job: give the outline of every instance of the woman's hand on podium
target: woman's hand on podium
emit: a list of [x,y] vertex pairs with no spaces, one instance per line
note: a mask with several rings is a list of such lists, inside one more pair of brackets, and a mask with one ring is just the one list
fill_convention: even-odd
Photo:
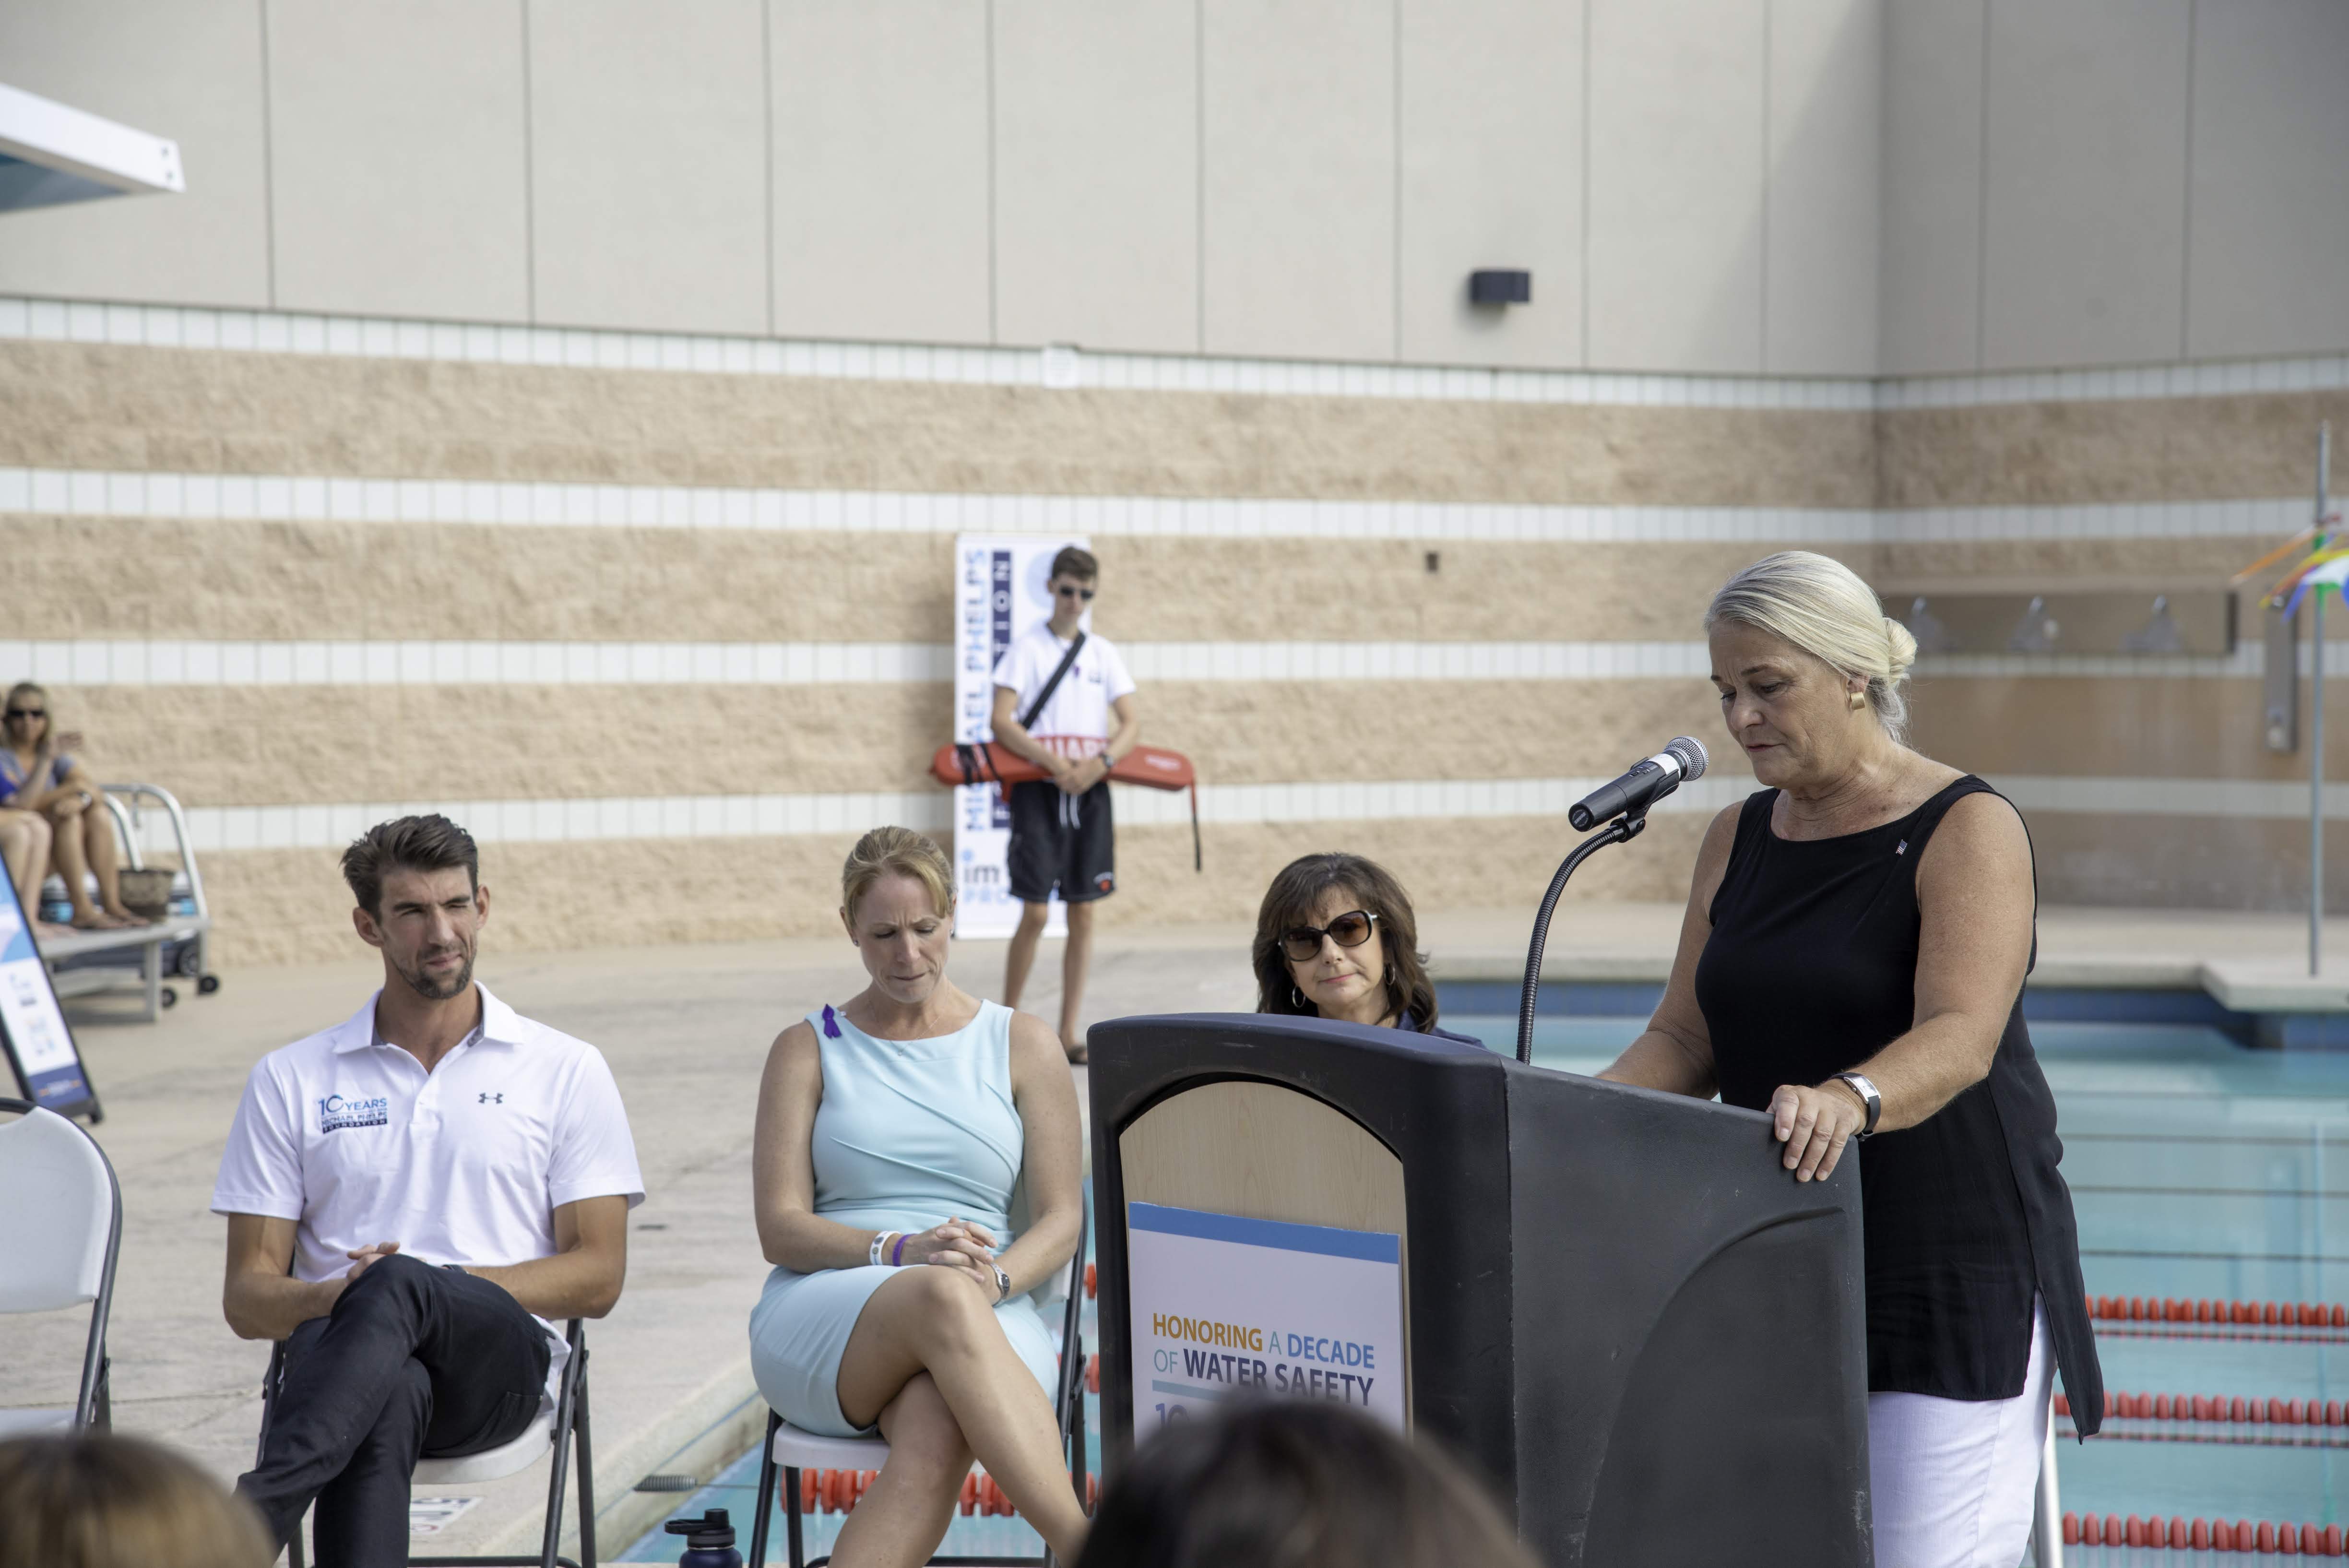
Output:
[[1826,1179],[1833,1172],[1848,1141],[1866,1124],[1866,1110],[1857,1093],[1838,1081],[1823,1087],[1780,1085],[1774,1095],[1770,1111],[1775,1137],[1786,1147],[1781,1164],[1795,1173],[1796,1181]]

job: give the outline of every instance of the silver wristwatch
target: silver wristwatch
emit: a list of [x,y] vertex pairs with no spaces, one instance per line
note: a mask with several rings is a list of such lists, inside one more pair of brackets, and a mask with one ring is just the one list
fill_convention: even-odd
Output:
[[1881,1100],[1879,1091],[1867,1076],[1857,1072],[1847,1072],[1834,1075],[1832,1081],[1839,1081],[1852,1088],[1865,1103],[1866,1119],[1863,1127],[1854,1137],[1863,1140],[1872,1136],[1877,1128],[1881,1112]]
[[1007,1300],[1011,1293],[1011,1278],[999,1265],[990,1264],[999,1288],[999,1303]]

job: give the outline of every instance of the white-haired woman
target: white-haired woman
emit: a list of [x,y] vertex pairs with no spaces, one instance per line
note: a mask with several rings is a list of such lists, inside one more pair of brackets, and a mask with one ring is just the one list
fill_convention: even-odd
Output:
[[1716,594],[1704,623],[1726,727],[1765,787],[1714,819],[1700,850],[1671,980],[1648,1027],[1604,1076],[1768,1112],[1795,1180],[1826,1177],[1857,1139],[1864,1199],[1871,1463],[1877,1562],[1904,1568],[2009,1568],[2023,1553],[2049,1410],[2051,1363],[2059,1366],[2083,1434],[2095,1429],[2103,1391],[2049,1092],[2021,1014],[2021,991],[2035,953],[2035,890],[2030,841],[2015,809],[1981,780],[1908,748],[1902,686],[1916,644],[1855,574],[1826,556],[1787,551],[1742,570]]
[[[955,908],[949,860],[933,841],[906,828],[883,827],[864,835],[843,867],[841,916],[872,982],[841,1007],[823,1006],[775,1040],[761,1088],[753,1153],[755,1221],[772,1273],[750,1318],[752,1372],[769,1404],[794,1427],[832,1437],[881,1431],[891,1455],[840,1533],[833,1561],[854,1568],[926,1563],[944,1535],[974,1456],[1065,1563],[1076,1560],[1087,1524],[1070,1486],[1050,1396],[1058,1354],[1028,1293],[1067,1266],[1081,1223],[1080,1122],[1073,1084],[1057,1038],[1040,1020],[968,995],[944,975]],[[1011,1192],[1024,1175],[1032,1220],[1016,1239],[1009,1229]]]

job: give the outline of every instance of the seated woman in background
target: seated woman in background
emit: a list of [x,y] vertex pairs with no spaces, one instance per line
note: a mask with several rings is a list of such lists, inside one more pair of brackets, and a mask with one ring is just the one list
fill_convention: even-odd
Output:
[[1516,1541],[1501,1511],[1477,1484],[1424,1439],[1410,1440],[1357,1412],[1325,1403],[1242,1399],[1193,1421],[1169,1425],[1140,1449],[1127,1471],[1103,1497],[1093,1531],[1075,1568],[1533,1568],[1534,1560]]
[[1408,896],[1390,872],[1362,856],[1325,852],[1298,858],[1276,875],[1261,904],[1251,958],[1258,986],[1257,1012],[1344,1020],[1373,1027],[1391,1026],[1475,1044],[1482,1042],[1436,1027],[1438,1002],[1416,944],[1415,920]]
[[[968,995],[944,975],[955,908],[950,861],[933,841],[906,828],[885,827],[864,834],[843,866],[841,916],[872,982],[842,1007],[826,1006],[782,1032],[771,1048],[760,1092],[753,1151],[755,1218],[765,1258],[776,1266],[750,1318],[752,1371],[768,1404],[794,1428],[834,1438],[881,1432],[891,1449],[876,1481],[842,1528],[833,1561],[853,1566],[923,1563],[943,1538],[974,1455],[1064,1563],[1074,1561],[1087,1525],[1070,1484],[1051,1400],[1059,1355],[1028,1292],[1059,1275],[1073,1253],[1081,1220],[1080,1120],[1073,1082],[1055,1034],[1040,1020]],[[1032,1223],[1015,1239],[1009,1225],[1014,1188],[1024,1179]]]
[[[100,789],[64,746],[78,737],[57,735],[46,690],[26,680],[10,688],[0,715],[0,807],[36,814],[46,820],[51,836],[47,867],[63,880],[73,910],[72,926],[83,929],[109,929],[145,924],[121,902],[119,888],[119,847],[110,817],[100,798]],[[33,914],[37,897],[28,901],[27,915]],[[98,897],[93,900],[88,883],[95,880]]]
[[47,819],[38,814],[0,805],[0,861],[27,919],[44,938],[64,929],[38,918],[39,888],[47,874],[53,835]]

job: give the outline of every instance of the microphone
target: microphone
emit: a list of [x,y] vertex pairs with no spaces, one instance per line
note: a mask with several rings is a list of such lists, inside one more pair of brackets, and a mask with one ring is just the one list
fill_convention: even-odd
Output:
[[1703,776],[1709,760],[1702,744],[1691,737],[1679,736],[1671,741],[1661,752],[1637,763],[1620,776],[1574,805],[1568,812],[1569,822],[1577,831],[1587,831],[1596,825],[1632,811],[1642,812],[1677,788],[1681,783]]

